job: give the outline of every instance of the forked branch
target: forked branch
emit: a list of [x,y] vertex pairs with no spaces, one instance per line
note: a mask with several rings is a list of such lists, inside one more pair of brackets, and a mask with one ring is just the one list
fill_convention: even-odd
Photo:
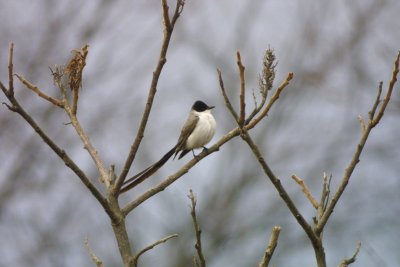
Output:
[[399,52],[395,61],[391,79],[384,100],[378,111],[379,104],[381,100],[380,98],[382,90],[382,83],[380,83],[377,94],[377,96],[369,113],[369,119],[367,125],[362,121],[360,122],[362,127],[362,134],[353,156],[349,164],[346,169],[343,177],[338,188],[327,206],[325,211],[322,217],[321,217],[315,230],[318,235],[321,234],[328,220],[345,189],[356,166],[360,160],[360,156],[363,150],[368,138],[371,131],[380,121],[385,111],[392,94],[394,86],[397,80],[397,76],[399,72],[400,52]]
[[[4,103],[11,111],[15,112],[21,116],[42,139],[59,157],[79,178],[82,182],[99,202],[103,207],[110,218],[115,218],[114,212],[112,212],[106,199],[74,161],[70,158],[68,154],[53,141],[37,123],[25,110],[19,103],[15,97],[13,90],[13,86],[7,89],[4,84],[0,82],[0,87],[6,96],[10,103],[11,104]],[[8,77],[13,81],[9,81],[9,85],[14,86],[13,78],[14,76],[12,65],[8,67],[9,73]],[[9,53],[9,65],[11,61],[12,62],[13,44],[10,44]]]
[[164,65],[165,65],[166,61],[167,52],[175,24],[181,13],[182,13],[185,2],[182,0],[177,0],[175,10],[172,19],[170,20],[168,12],[169,6],[168,8],[167,0],[162,0],[163,17],[164,27],[164,34],[159,57],[157,65],[153,73],[153,77],[151,83],[148,93],[146,104],[143,113],[140,124],[124,165],[121,172],[118,177],[115,184],[111,194],[118,195],[121,187],[129,171],[134,160],[144,134],[155,96],[160,75]]

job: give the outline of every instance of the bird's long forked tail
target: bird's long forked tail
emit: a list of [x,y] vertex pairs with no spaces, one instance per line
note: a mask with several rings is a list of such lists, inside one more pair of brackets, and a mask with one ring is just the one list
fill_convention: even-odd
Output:
[[125,181],[124,181],[123,185],[120,190],[120,194],[126,192],[139,184],[156,172],[158,169],[162,167],[175,152],[176,146],[175,146],[169,151],[158,161],[144,170],[140,172],[134,176]]

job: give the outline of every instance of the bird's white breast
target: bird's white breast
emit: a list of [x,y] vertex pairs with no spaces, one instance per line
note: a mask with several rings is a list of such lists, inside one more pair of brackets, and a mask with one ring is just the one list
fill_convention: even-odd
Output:
[[216,122],[210,110],[205,110],[207,111],[200,112],[196,112],[196,117],[197,115],[199,119],[195,128],[192,133],[188,138],[186,144],[186,148],[189,149],[200,148],[204,146],[211,140],[215,133],[216,129]]

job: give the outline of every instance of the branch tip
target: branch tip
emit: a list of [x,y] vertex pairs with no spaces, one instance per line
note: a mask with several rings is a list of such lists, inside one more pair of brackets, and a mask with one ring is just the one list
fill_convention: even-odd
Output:
[[242,128],[244,125],[246,115],[245,114],[245,105],[246,107],[245,98],[245,76],[244,74],[245,68],[242,63],[241,58],[240,52],[238,50],[237,53],[237,64],[239,69],[240,85],[240,97],[239,95],[240,101],[240,113],[239,117],[238,122],[239,127]]
[[96,265],[96,266],[101,267],[103,267],[104,266],[102,261],[97,257],[92,249],[91,249],[88,238],[86,237],[84,241],[84,243],[85,247],[89,254],[92,260]]
[[292,179],[301,187],[302,191],[313,206],[316,209],[318,209],[318,204],[314,197],[312,195],[306,184],[302,179],[295,175],[291,175]]
[[280,226],[274,226],[272,230],[271,236],[268,243],[267,247],[264,253],[264,255],[259,265],[259,267],[267,267],[271,259],[277,245],[280,232],[281,228]]
[[64,108],[64,105],[62,101],[49,96],[41,90],[35,85],[33,84],[22,76],[23,75],[16,74],[15,75],[22,84],[28,89],[32,91],[38,95],[38,96],[56,106],[60,108]]
[[140,256],[146,252],[163,243],[164,243],[173,238],[178,237],[178,234],[173,234],[171,235],[166,237],[162,239],[158,240],[155,242],[142,249],[138,254],[134,256],[133,261],[134,261],[134,265],[132,266],[137,266],[138,261]]
[[167,1],[168,0],[162,0],[161,3],[162,1],[163,17],[163,23],[166,31],[171,31],[172,28],[171,23],[169,16],[169,7]]
[[219,81],[221,92],[223,96],[225,103],[226,106],[237,123],[239,120],[239,118],[230,101],[227,94],[225,89],[223,80],[221,71],[217,67],[217,70]]
[[359,241],[355,251],[352,257],[351,258],[347,258],[343,259],[339,266],[340,267],[346,267],[355,262],[356,260],[356,258],[360,250],[361,246],[361,241]]

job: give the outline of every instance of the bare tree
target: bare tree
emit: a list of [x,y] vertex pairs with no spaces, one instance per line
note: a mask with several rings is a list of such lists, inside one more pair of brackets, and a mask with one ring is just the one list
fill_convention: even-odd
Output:
[[[9,75],[9,82],[8,86],[3,85],[2,88],[10,102],[8,104],[10,109],[19,113],[41,136],[45,141],[64,161],[67,166],[71,168],[97,199],[113,222],[113,229],[119,245],[120,252],[125,264],[137,264],[140,256],[149,249],[169,238],[161,239],[141,250],[131,247],[123,218],[129,213],[147,200],[165,189],[196,165],[199,160],[216,151],[228,141],[237,136],[241,136],[257,157],[258,162],[277,188],[279,193],[309,237],[314,248],[319,265],[324,264],[323,246],[321,237],[324,226],[350,178],[351,172],[343,177],[344,185],[340,185],[337,192],[339,196],[328,201],[329,178],[325,177],[323,198],[324,202],[315,202],[310,191],[305,185],[303,180],[297,179],[308,198],[317,210],[313,235],[299,212],[294,212],[290,204],[290,198],[284,194],[278,185],[279,181],[262,159],[262,151],[246,132],[263,120],[291,78],[289,74],[283,83],[267,101],[267,95],[261,97],[260,104],[255,104],[255,108],[247,117],[245,107],[252,106],[245,102],[245,96],[250,94],[245,91],[244,67],[239,56],[240,81],[239,113],[234,110],[235,105],[226,100],[227,106],[231,112],[238,126],[223,137],[207,152],[203,152],[197,160],[192,160],[177,172],[147,191],[143,191],[126,205],[122,206],[118,203],[118,189],[126,177],[136,156],[149,116],[153,103],[159,78],[166,59],[166,54],[171,35],[176,21],[184,5],[179,0],[172,18],[169,17],[167,6],[163,0],[164,38],[159,60],[152,80],[143,117],[135,139],[131,146],[131,149],[119,175],[115,174],[114,167],[107,167],[102,154],[97,152],[93,143],[77,118],[79,93],[82,79],[82,72],[85,65],[88,48],[76,51],[73,58],[66,69],[53,69],[53,76],[61,94],[61,98],[52,97],[37,86],[21,75],[13,76],[12,59],[12,50],[10,46]],[[18,78],[26,87],[47,101],[65,111],[73,127],[76,131],[95,164],[97,171],[90,174],[85,173],[72,158],[67,155],[63,149],[52,140],[49,133],[40,127],[17,101],[14,95],[13,82],[14,77]],[[379,102],[375,102],[374,106],[371,110],[372,115],[367,122],[360,120],[363,127],[363,139],[366,134],[365,140],[360,140],[361,150],[357,150],[353,159],[357,164],[359,155],[371,129],[378,123],[389,100],[391,90],[388,91],[383,105],[378,107]],[[104,186],[100,186],[92,179],[93,175],[98,175]],[[220,72],[220,84],[223,89],[222,75]],[[68,81],[64,81],[61,76],[67,76]],[[349,166],[350,170],[355,167],[352,162]],[[347,261],[353,261],[357,253]],[[237,189],[233,188],[236,182],[232,184],[232,192]],[[332,204],[330,212],[328,202]],[[395,82],[392,78],[392,89]],[[108,194],[101,193],[104,189]],[[226,92],[225,99],[229,99]]]

